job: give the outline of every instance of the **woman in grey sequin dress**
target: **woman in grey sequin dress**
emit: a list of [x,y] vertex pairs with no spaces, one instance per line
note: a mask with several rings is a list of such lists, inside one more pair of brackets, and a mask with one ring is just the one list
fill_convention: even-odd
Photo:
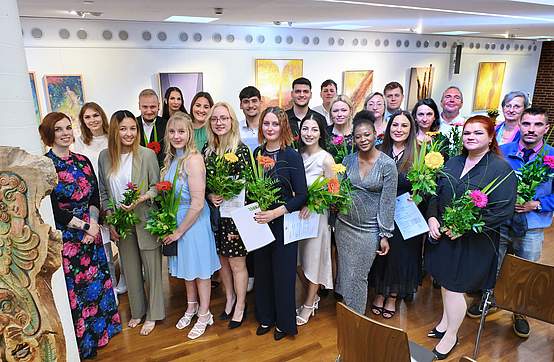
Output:
[[386,255],[389,249],[388,238],[392,236],[394,228],[394,212],[397,183],[397,172],[395,163],[390,157],[375,149],[375,131],[372,116],[355,120],[353,134],[358,151],[346,157],[343,162],[347,169],[346,175],[352,183],[352,206],[347,215],[339,214],[336,226],[336,238],[338,257],[337,292],[342,295],[346,304],[361,314],[365,314],[367,301],[368,281],[368,275],[374,259],[376,255]]

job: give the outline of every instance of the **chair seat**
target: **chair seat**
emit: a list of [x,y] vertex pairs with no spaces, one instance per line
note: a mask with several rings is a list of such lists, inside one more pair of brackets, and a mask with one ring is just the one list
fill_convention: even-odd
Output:
[[434,360],[435,356],[432,352],[426,349],[420,345],[412,341],[409,341],[409,346],[411,361],[414,362],[430,362]]

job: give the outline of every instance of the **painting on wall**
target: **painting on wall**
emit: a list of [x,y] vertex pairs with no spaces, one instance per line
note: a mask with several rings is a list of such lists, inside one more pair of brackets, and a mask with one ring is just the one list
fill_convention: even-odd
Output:
[[31,90],[32,94],[35,113],[35,117],[37,121],[38,124],[40,124],[42,118],[42,114],[39,101],[38,98],[36,82],[36,77],[34,72],[29,72],[29,77]]
[[415,67],[411,68],[409,84],[407,106],[407,110],[411,110],[419,100],[431,97],[434,77],[434,69],[430,63],[429,67]]
[[478,70],[475,92],[473,106],[473,111],[485,111],[489,109],[497,109],[499,106],[501,95],[506,64],[505,62],[480,62]]
[[44,80],[47,98],[48,112],[63,112],[71,118],[74,131],[76,136],[80,135],[78,116],[80,110],[84,102],[83,83],[81,75],[45,75]]
[[190,104],[195,94],[203,90],[203,72],[188,72],[182,73],[176,72],[178,73],[159,73],[159,80],[160,98],[162,101],[166,91],[169,87],[178,87],[183,94],[183,103],[186,110],[190,112]]
[[259,90],[262,96],[262,101],[265,107],[278,106],[287,109],[291,106],[291,88],[293,80],[303,75],[303,59],[256,59],[255,64],[255,80],[256,86]]
[[356,71],[344,71],[343,75],[342,94],[347,95],[352,101],[355,112],[357,112],[363,109],[365,98],[371,93],[373,84],[373,70],[358,70]]

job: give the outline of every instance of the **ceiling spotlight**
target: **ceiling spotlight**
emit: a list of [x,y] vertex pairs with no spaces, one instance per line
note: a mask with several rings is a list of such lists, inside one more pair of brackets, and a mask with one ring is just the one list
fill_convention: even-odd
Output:
[[281,21],[273,21],[273,24],[277,26],[280,26],[281,25]]
[[214,11],[215,15],[222,15],[223,13],[223,8],[219,8],[218,7],[214,8]]
[[293,23],[292,21],[288,21],[288,26],[291,27],[292,27]]
[[78,10],[80,11],[72,10],[68,12],[70,13],[69,14],[81,17],[81,18],[85,18],[87,16],[93,16],[98,17],[102,15],[103,14],[102,12],[90,11],[86,11]]

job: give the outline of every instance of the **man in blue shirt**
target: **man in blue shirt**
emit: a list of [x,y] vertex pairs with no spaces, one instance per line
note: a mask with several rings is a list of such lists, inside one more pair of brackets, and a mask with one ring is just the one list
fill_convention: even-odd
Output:
[[[532,261],[536,261],[540,259],[544,237],[544,229],[551,226],[554,206],[553,182],[550,180],[539,185],[533,199],[522,204],[516,204],[515,212],[524,214],[528,225],[525,235],[521,237],[513,236],[507,226],[502,226],[500,232],[499,268],[508,248],[517,256]],[[547,112],[543,109],[538,107],[531,107],[524,110],[519,122],[520,140],[499,146],[506,160],[515,171],[520,170],[522,166],[533,161],[541,151],[546,155],[554,155],[554,148],[545,143],[544,136],[548,133],[549,127]],[[513,326],[515,334],[526,339],[530,333],[529,325],[524,315],[513,314]],[[480,317],[479,306],[472,305],[468,310],[468,316],[473,317]]]

